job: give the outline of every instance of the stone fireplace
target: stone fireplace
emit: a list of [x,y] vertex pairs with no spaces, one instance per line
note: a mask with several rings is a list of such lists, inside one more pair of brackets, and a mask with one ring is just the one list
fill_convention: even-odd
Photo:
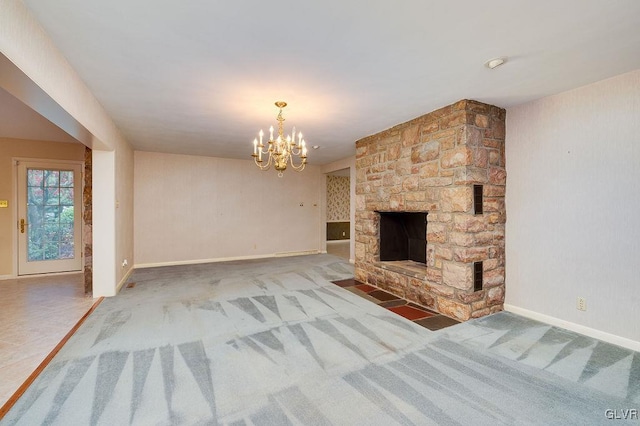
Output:
[[355,261],[356,279],[382,288],[451,317],[464,320],[502,310],[504,298],[504,233],[506,216],[504,199],[506,180],[504,148],[505,128],[505,110],[472,100],[463,100],[356,142],[356,257]]

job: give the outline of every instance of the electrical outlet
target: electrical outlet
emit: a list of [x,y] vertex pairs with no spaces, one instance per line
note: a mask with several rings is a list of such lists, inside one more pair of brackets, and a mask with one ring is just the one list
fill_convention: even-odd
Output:
[[581,311],[586,311],[586,299],[583,297],[578,297],[577,300],[577,309]]

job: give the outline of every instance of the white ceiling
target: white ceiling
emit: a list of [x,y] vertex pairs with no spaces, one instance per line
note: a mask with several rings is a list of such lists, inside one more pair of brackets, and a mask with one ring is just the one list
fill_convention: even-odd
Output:
[[0,137],[33,140],[45,140],[57,142],[63,142],[76,143],[77,141],[61,129],[1,88],[0,89]]
[[[308,154],[310,164],[322,164],[353,155],[356,140],[467,97],[505,108],[640,68],[640,1],[636,0],[395,0],[336,0],[314,1],[278,0],[213,1],[133,0],[23,0],[80,75],[135,149],[248,159],[257,130],[275,125],[276,100],[287,100],[285,132],[294,125],[304,133],[309,145],[321,146]],[[509,56],[508,63],[492,71],[482,65],[495,56]]]

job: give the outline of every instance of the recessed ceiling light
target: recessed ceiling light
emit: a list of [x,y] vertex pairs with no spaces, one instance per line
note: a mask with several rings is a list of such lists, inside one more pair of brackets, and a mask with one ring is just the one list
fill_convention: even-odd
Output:
[[316,150],[320,148],[320,146],[316,145],[315,145],[311,147],[315,150]]
[[490,69],[494,69],[502,65],[507,62],[507,57],[500,57],[489,60],[485,64],[485,66]]

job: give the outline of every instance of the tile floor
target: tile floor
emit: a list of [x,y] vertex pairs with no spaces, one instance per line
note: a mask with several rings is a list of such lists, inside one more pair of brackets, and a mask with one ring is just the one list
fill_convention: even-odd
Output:
[[438,330],[461,322],[447,317],[429,309],[408,301],[379,288],[366,284],[364,284],[354,279],[345,279],[347,280],[334,281],[333,283],[389,310],[432,331]]
[[95,299],[84,295],[82,273],[14,279],[0,281],[0,408],[5,403],[72,328],[93,305]]

